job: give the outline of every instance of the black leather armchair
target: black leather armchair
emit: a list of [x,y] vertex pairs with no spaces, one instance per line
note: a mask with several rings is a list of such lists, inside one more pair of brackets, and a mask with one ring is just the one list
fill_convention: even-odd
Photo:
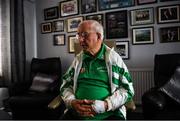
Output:
[[[33,58],[31,64],[30,80],[26,81],[22,80],[13,84],[9,87],[9,94],[10,96],[8,100],[8,103],[12,112],[13,119],[58,119],[58,118],[63,111],[64,107],[59,107],[58,109],[54,110],[50,110],[48,107],[49,102],[56,97],[59,93],[59,89],[61,82],[61,63],[60,58],[57,57],[53,58],[47,58],[43,59]],[[45,91],[35,91],[31,89],[30,89],[32,85],[32,81],[38,73],[49,75],[56,77],[50,88]]]
[[165,93],[159,89],[169,81],[175,71],[176,67],[179,66],[180,66],[180,54],[162,54],[160,55],[155,55],[154,64],[154,80],[155,86],[156,87],[152,88],[143,94],[142,98],[142,102],[143,114],[145,119],[180,119],[180,104]]

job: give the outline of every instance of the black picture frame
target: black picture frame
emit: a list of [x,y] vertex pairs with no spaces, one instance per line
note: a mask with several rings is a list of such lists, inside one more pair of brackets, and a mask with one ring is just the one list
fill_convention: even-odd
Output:
[[53,32],[63,32],[64,30],[64,20],[56,20],[58,21],[53,21],[52,24],[52,28]]
[[122,59],[129,59],[129,41],[116,41],[116,52],[120,55]]
[[65,45],[65,34],[56,34],[54,35],[53,36],[53,45],[56,46],[61,46]]
[[160,0],[160,2],[164,2],[171,1],[179,1],[177,0]]
[[104,19],[103,14],[92,14],[94,15],[89,15],[85,17],[87,21],[88,20],[95,20],[99,22],[100,24],[104,25],[103,22]]
[[137,5],[141,5],[148,4],[157,3],[157,0],[137,0]]
[[47,22],[45,23],[41,23],[41,32],[42,34],[51,33],[52,31],[52,23],[51,22]]
[[140,27],[138,28],[133,28],[132,31],[132,43],[133,45],[144,44],[153,44],[154,42],[154,27]]
[[50,20],[59,18],[59,10],[58,6],[53,7],[44,9],[44,20]]
[[163,27],[159,29],[160,41],[160,43],[164,43],[175,42],[180,42],[180,26],[175,26],[173,27]]
[[131,26],[139,25],[152,24],[154,23],[154,11],[153,7],[148,8],[136,9],[130,11],[130,20]]
[[83,14],[96,12],[97,10],[97,1],[95,0],[81,0],[81,13]]
[[120,8],[133,6],[134,4],[134,0],[98,0],[98,10],[100,11],[112,9]]
[[120,11],[110,12],[105,14],[106,18],[106,37],[107,39],[122,38],[127,38],[128,36],[128,31],[127,16],[127,10],[124,10]]
[[68,37],[68,49],[69,53],[74,53],[75,51],[75,50],[74,46],[77,41],[78,43],[78,40],[76,36],[77,35],[71,35],[69,36]]
[[77,16],[79,17],[68,18],[67,21],[67,32],[76,32],[79,24],[80,23],[82,22],[84,18],[81,16]]
[[171,5],[169,6],[161,6],[157,7],[157,19],[158,17],[157,22],[158,24],[165,23],[169,23],[180,22],[180,5]]
[[74,15],[78,15],[79,13],[79,4],[78,0],[69,0],[67,1],[63,1],[59,3],[60,9],[60,17],[65,17]]

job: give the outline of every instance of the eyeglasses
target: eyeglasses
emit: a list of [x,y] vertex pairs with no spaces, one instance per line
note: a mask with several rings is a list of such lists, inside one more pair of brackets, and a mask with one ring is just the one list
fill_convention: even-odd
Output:
[[90,35],[89,34],[93,32],[94,31],[89,31],[91,32],[84,32],[78,33],[76,34],[76,38],[79,39],[81,37],[86,38]]

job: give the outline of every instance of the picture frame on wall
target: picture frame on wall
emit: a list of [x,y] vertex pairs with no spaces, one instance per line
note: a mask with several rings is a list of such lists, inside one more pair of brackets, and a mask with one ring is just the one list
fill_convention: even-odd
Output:
[[60,7],[60,15],[61,17],[65,17],[79,14],[78,1],[79,0],[70,0],[66,1],[63,1],[59,3]]
[[106,37],[107,39],[122,38],[126,38],[128,37],[127,16],[127,10],[124,10],[120,11],[110,12],[105,14],[106,18]]
[[152,27],[142,27],[140,28],[133,28],[132,31],[132,38],[133,36],[132,40],[132,44],[136,45],[139,44],[153,44],[154,42],[154,28]]
[[54,7],[44,9],[44,20],[48,20],[57,19],[59,16],[59,10],[58,6]]
[[160,41],[160,43],[177,42],[180,42],[180,27],[176,26],[174,27],[164,27],[159,29]]
[[65,34],[56,34],[54,35],[53,36],[53,42],[54,46],[60,46],[65,45]]
[[142,9],[131,10],[130,12],[130,14],[131,18],[130,16],[131,20],[130,18],[131,22],[132,27],[133,26],[138,25],[149,24],[153,24],[154,22],[154,9],[152,8],[144,8]]
[[81,0],[81,13],[83,14],[96,12],[97,10],[97,1],[95,0]]
[[52,23],[50,22],[45,22],[47,23],[42,23],[41,26],[41,32],[42,34],[51,33],[52,31]]
[[94,15],[90,15],[86,16],[86,20],[94,20],[98,21],[102,26],[103,24],[103,14],[96,14]]
[[98,7],[99,11],[107,10],[111,9],[120,8],[132,6],[134,5],[134,0],[98,0]]
[[80,23],[83,21],[83,17],[81,15],[80,17],[76,17],[67,19],[67,32],[76,32],[79,24]]
[[53,32],[63,32],[64,30],[64,20],[56,20],[58,21],[54,21],[53,20],[52,25]]
[[160,2],[164,2],[171,1],[179,1],[177,0],[160,0]]
[[69,53],[74,53],[75,51],[74,47],[74,43],[78,41],[76,35],[72,35],[68,36],[68,49]]
[[158,23],[164,23],[175,22],[179,22],[180,20],[180,5],[173,5],[169,6],[160,6],[157,8],[158,18]]
[[129,41],[116,41],[116,50],[118,54],[123,58],[121,59],[129,59]]
[[140,5],[146,4],[157,3],[157,0],[137,0],[137,4]]

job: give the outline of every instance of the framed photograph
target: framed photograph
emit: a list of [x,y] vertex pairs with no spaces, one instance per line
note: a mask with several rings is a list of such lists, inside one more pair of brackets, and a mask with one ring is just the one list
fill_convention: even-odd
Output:
[[54,21],[52,22],[52,26],[53,32],[63,32],[64,30],[64,21],[62,20],[57,20],[59,21]]
[[81,13],[83,14],[95,12],[97,11],[97,6],[96,8],[97,4],[96,0],[81,0]]
[[65,45],[65,34],[57,34],[53,36],[53,42],[54,46],[60,46]]
[[77,42],[77,37],[74,35],[70,35],[72,36],[68,36],[68,47],[69,53],[74,53],[75,49],[74,51],[74,43]]
[[95,20],[99,22],[99,23],[103,25],[103,14],[95,14],[97,15],[92,15],[86,16],[86,20]]
[[175,22],[179,22],[180,20],[180,6],[178,5],[174,5],[170,6],[160,6],[157,8],[158,12],[158,18],[157,16],[158,20],[158,23],[162,23]]
[[67,32],[76,32],[79,24],[80,23],[83,21],[83,17],[76,17],[68,19],[67,20]]
[[132,31],[132,35],[133,39],[132,44],[153,44],[154,42],[154,28],[152,27],[148,27],[144,28],[133,28]]
[[74,15],[80,14],[79,13],[78,4],[78,0],[70,0],[66,1],[60,2],[60,16],[63,17]]
[[52,7],[50,8],[44,9],[44,20],[46,20],[57,19],[59,16],[59,10],[57,5],[56,7]]
[[129,41],[116,41],[116,50],[119,55],[124,59],[129,59]]
[[153,8],[145,8],[143,9],[131,10],[130,12],[131,24],[132,26],[137,25],[149,24],[153,24],[154,22],[154,12]]
[[172,1],[179,1],[177,0],[160,0],[160,2]]
[[140,5],[145,4],[156,3],[158,1],[156,0],[137,0],[137,4]]
[[121,10],[123,11],[119,11],[106,13],[106,37],[107,39],[120,38],[127,38],[128,36],[127,18],[127,10]]
[[99,11],[111,9],[120,8],[126,7],[134,5],[134,0],[98,0],[98,7]]
[[174,42],[180,42],[180,27],[163,27],[165,28],[161,28],[159,29],[160,41],[161,43]]
[[50,22],[46,22],[48,23],[42,23],[41,26],[41,33],[43,34],[52,32],[52,23]]

